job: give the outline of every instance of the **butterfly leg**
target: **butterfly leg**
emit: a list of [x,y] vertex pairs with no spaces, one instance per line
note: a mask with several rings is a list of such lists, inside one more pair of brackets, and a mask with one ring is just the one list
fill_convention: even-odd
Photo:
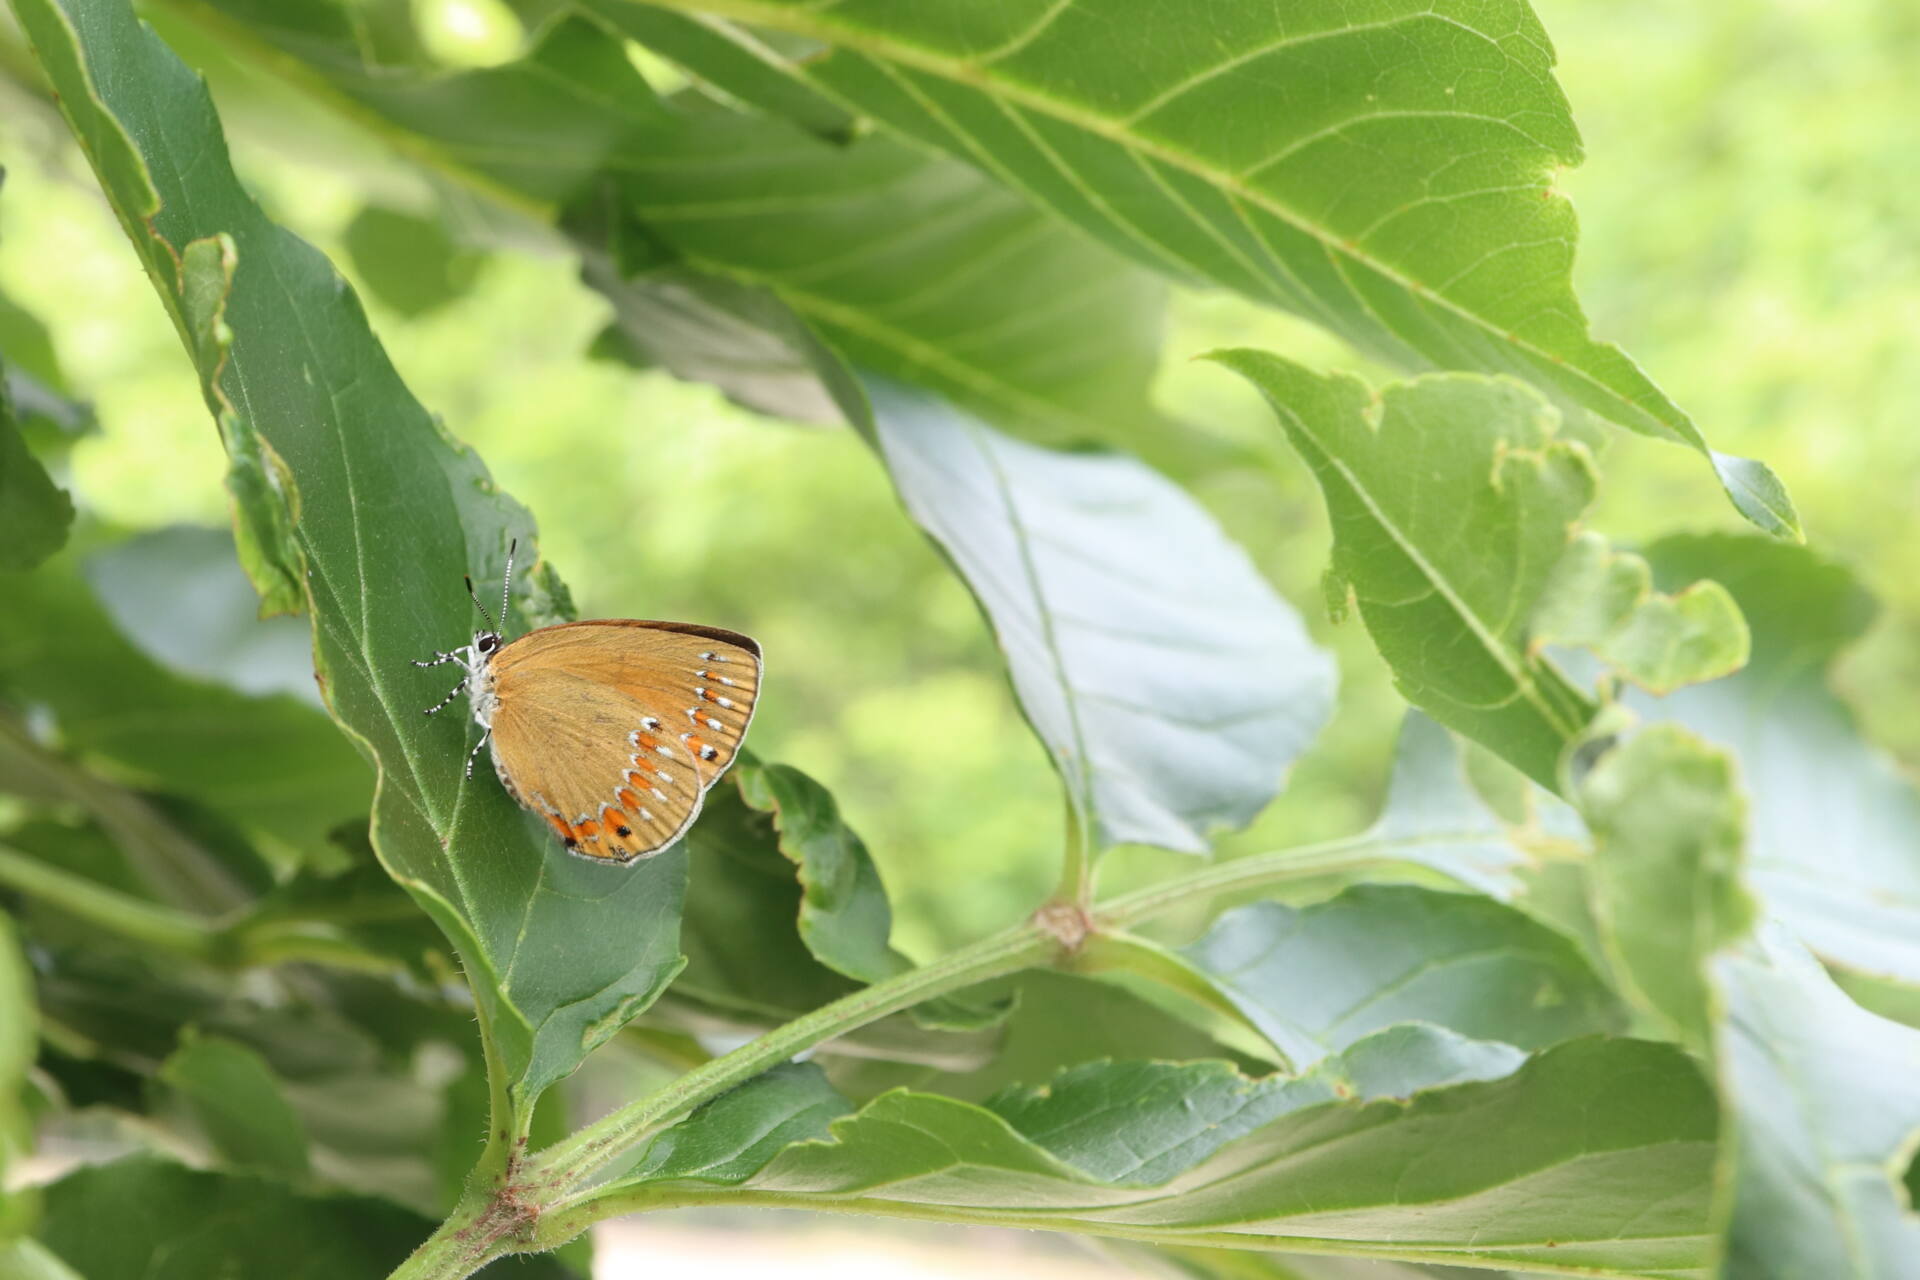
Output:
[[444,708],[466,689],[469,679],[464,677],[439,703],[424,710],[424,714],[431,715]]
[[481,749],[487,745],[491,736],[491,729],[489,726],[483,733],[480,739],[468,756],[465,769],[465,777],[471,779],[474,763]]
[[436,651],[434,657],[429,660],[412,660],[412,664],[418,667],[427,668],[461,660],[461,655],[457,652],[444,652]]

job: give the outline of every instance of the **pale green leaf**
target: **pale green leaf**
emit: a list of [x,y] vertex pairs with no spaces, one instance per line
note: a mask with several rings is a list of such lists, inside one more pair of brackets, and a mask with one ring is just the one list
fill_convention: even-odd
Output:
[[1904,1186],[1920,1129],[1920,1032],[1865,1012],[1847,998],[1806,951],[1775,928],[1711,962],[1728,1007],[1716,1044],[1723,1089],[1728,1094],[1735,1162],[1726,1275],[1755,1280],[1796,1280],[1800,1277],[1871,1280],[1905,1275],[1920,1256],[1920,1222]]
[[1682,686],[1717,679],[1738,669],[1747,661],[1750,637],[1738,607],[1722,585],[1709,581],[1698,582],[1671,596],[1652,591],[1650,566],[1639,555],[1612,552],[1600,535],[1585,531],[1573,540],[1548,582],[1532,621],[1535,644],[1584,646],[1633,683],[1655,694],[1667,694]]
[[1470,1037],[1536,1049],[1584,1034],[1618,1029],[1622,1022],[1613,998],[1568,940],[1512,908],[1482,897],[1401,886],[1369,885],[1349,889],[1331,900],[1299,909],[1263,902],[1230,912],[1185,953],[1262,1032],[1296,1069],[1303,1070],[1381,1028],[1411,1020],[1436,1024]]
[[1643,714],[1679,720],[1737,754],[1751,805],[1750,881],[1769,911],[1828,963],[1920,988],[1920,790],[1898,764],[1863,738],[1852,713],[1830,688],[1829,666],[1870,625],[1875,604],[1850,572],[1815,552],[1758,538],[1717,535],[1665,539],[1647,550],[1661,581],[1687,581],[1709,576],[1727,586],[1748,618],[1753,637],[1753,658],[1745,670],[1725,680],[1634,703]]
[[1126,456],[1052,452],[1008,438],[938,401],[890,385],[872,388],[879,449],[906,509],[952,560],[993,626],[1025,714],[1055,760],[1074,812],[1100,846],[1130,841],[1201,853],[1213,828],[1243,826],[1272,798],[1288,766],[1311,741],[1330,710],[1334,677],[1331,659],[1310,640],[1298,617],[1202,509],[1169,481]]
[[1705,971],[1712,955],[1747,933],[1755,919],[1755,906],[1743,884],[1745,813],[1731,759],[1674,725],[1654,725],[1605,755],[1582,784],[1579,805],[1595,839],[1590,880],[1596,913],[1615,967],[1643,1003],[1678,1031],[1684,1043],[1704,1050],[1717,1014]]

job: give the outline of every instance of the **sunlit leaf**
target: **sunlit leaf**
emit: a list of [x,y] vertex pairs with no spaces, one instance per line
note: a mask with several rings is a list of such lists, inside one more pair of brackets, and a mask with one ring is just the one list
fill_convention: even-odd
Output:
[[[1397,366],[1519,373],[1556,397],[1647,435],[1688,444],[1711,462],[1736,506],[1762,529],[1793,534],[1798,526],[1783,486],[1762,464],[1709,451],[1696,426],[1616,347],[1593,341],[1570,283],[1576,219],[1554,178],[1582,158],[1578,135],[1552,71],[1553,48],[1525,0],[1380,0],[1364,5],[1194,7],[1157,0],[1025,0],[999,5],[818,4],[803,0],[648,0],[644,7],[705,16],[709,27],[852,107],[980,168],[1159,272],[1223,285],[1313,319]],[[783,52],[756,38],[750,26],[804,38],[802,47]],[[674,53],[699,72],[705,55],[683,44]],[[594,0],[597,12],[615,13],[639,0]]]

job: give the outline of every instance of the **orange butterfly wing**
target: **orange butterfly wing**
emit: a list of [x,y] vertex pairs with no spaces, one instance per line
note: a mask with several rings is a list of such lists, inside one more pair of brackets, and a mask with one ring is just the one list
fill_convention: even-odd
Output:
[[625,863],[657,853],[685,832],[700,810],[704,794],[732,762],[753,715],[762,663],[757,642],[735,632],[689,624],[632,620],[594,620],[543,628],[514,640],[495,655],[489,667],[497,704],[492,717],[492,754],[499,779],[518,803],[546,817],[568,848],[585,856]]

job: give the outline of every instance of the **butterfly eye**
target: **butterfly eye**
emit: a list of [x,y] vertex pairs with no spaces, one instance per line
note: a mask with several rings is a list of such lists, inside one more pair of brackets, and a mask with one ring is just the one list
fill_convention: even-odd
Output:
[[499,650],[501,646],[501,641],[499,635],[489,632],[483,632],[476,639],[475,646],[482,655],[491,655]]

